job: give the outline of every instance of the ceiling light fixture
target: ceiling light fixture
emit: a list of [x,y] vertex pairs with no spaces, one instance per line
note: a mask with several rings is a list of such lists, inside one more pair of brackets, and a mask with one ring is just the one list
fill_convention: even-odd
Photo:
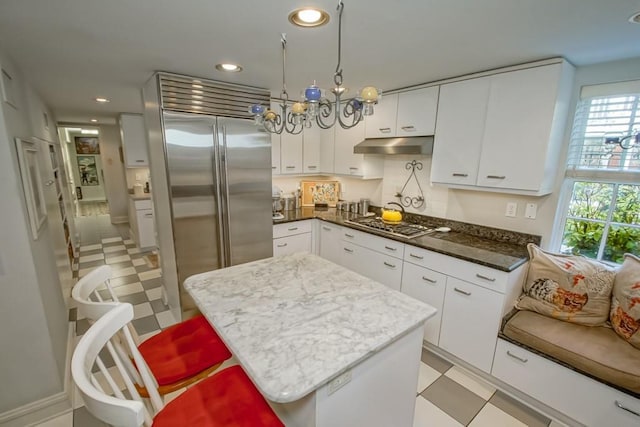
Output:
[[632,23],[640,24],[640,12],[638,12],[634,14],[627,20]]
[[90,122],[95,123],[99,122],[98,121],[97,119],[90,119]]
[[215,68],[220,71],[231,72],[238,72],[242,71],[242,67],[236,64],[226,63],[216,64]]
[[308,28],[311,27],[316,27],[324,25],[329,22],[329,14],[323,10],[309,7],[304,7],[306,8],[297,9],[291,12],[288,17],[290,22],[297,26]]
[[342,128],[349,129],[357,125],[364,117],[374,113],[374,106],[379,101],[381,91],[372,86],[367,86],[360,91],[358,96],[350,99],[342,104],[341,97],[345,91],[342,86],[343,78],[341,64],[342,15],[344,7],[342,0],[339,0],[337,8],[339,21],[338,28],[338,39],[337,62],[334,78],[335,87],[330,91],[335,99],[331,101],[323,96],[321,89],[316,86],[315,82],[304,91],[304,99],[289,106],[289,97],[287,92],[285,75],[286,65],[286,34],[281,35],[283,74],[283,85],[281,93],[282,102],[279,106],[281,111],[279,114],[258,104],[249,106],[249,111],[254,117],[256,124],[264,126],[268,132],[278,134],[284,132],[292,134],[300,134],[304,127],[311,127],[314,120],[321,129],[328,129],[339,123]]
[[81,132],[81,134],[88,135],[98,135],[99,133],[99,131],[98,130],[90,129],[82,129]]
[[111,101],[107,98],[101,97],[97,97],[93,99],[96,100],[94,101],[101,103],[107,103]]

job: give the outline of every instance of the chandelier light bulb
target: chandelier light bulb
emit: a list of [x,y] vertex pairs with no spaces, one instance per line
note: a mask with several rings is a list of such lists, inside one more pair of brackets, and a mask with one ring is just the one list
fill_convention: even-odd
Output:
[[312,103],[314,102],[318,102],[321,98],[321,90],[314,84],[310,86],[305,90],[305,100]]
[[377,102],[379,94],[378,90],[374,87],[372,86],[368,86],[364,88],[363,88],[361,92],[361,96],[362,100],[366,103],[373,103]]
[[276,114],[275,112],[271,110],[267,110],[264,114],[264,119],[267,121],[272,121],[276,119]]
[[291,109],[292,113],[297,114],[303,114],[305,111],[305,106],[303,103],[297,102],[293,104]]
[[258,104],[254,104],[249,107],[249,113],[253,114],[254,115],[262,115],[265,111],[265,110],[264,106]]

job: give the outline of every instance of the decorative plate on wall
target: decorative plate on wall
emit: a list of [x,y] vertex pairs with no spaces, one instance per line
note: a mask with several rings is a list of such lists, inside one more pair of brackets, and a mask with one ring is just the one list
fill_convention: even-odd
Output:
[[302,206],[313,206],[317,203],[326,203],[331,207],[335,207],[339,199],[340,189],[340,181],[302,181],[301,186]]

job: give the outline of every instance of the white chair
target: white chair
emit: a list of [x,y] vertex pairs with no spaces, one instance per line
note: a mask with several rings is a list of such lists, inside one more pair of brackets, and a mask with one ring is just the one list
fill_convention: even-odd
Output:
[[[114,426],[134,427],[143,426],[165,427],[186,426],[229,427],[284,427],[242,369],[237,365],[223,370],[196,384],[164,406],[153,386],[152,379],[127,327],[133,316],[133,307],[126,302],[115,305],[91,326],[81,338],[72,356],[71,373],[88,411],[102,421]],[[121,353],[108,344],[116,336],[122,336],[123,343],[131,354],[143,380],[152,395],[152,406],[148,406],[139,394]],[[132,398],[127,400],[99,356],[100,352],[106,346]],[[105,390],[92,371],[95,363],[107,382]]]
[[[208,376],[220,367],[223,362],[231,357],[231,353],[204,316],[200,315],[172,326],[141,342],[134,328],[130,326],[129,331],[134,339],[156,382],[156,388],[161,396],[188,386]],[[77,303],[79,312],[91,321],[96,321],[113,307],[113,303],[106,304],[99,291],[103,284],[112,302],[118,302],[117,296],[109,281],[112,276],[111,266],[103,265],[93,270],[79,280],[72,290],[72,297]],[[142,397],[150,397],[148,390],[138,381],[138,391]]]

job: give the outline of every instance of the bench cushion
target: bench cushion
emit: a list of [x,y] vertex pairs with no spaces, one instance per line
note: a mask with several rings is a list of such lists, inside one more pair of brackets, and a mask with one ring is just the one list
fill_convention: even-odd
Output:
[[541,352],[606,382],[627,390],[635,394],[640,394],[640,351],[619,337],[612,329],[605,327],[590,327],[556,320],[531,311],[519,311],[507,321],[503,329],[503,334],[509,338]]

